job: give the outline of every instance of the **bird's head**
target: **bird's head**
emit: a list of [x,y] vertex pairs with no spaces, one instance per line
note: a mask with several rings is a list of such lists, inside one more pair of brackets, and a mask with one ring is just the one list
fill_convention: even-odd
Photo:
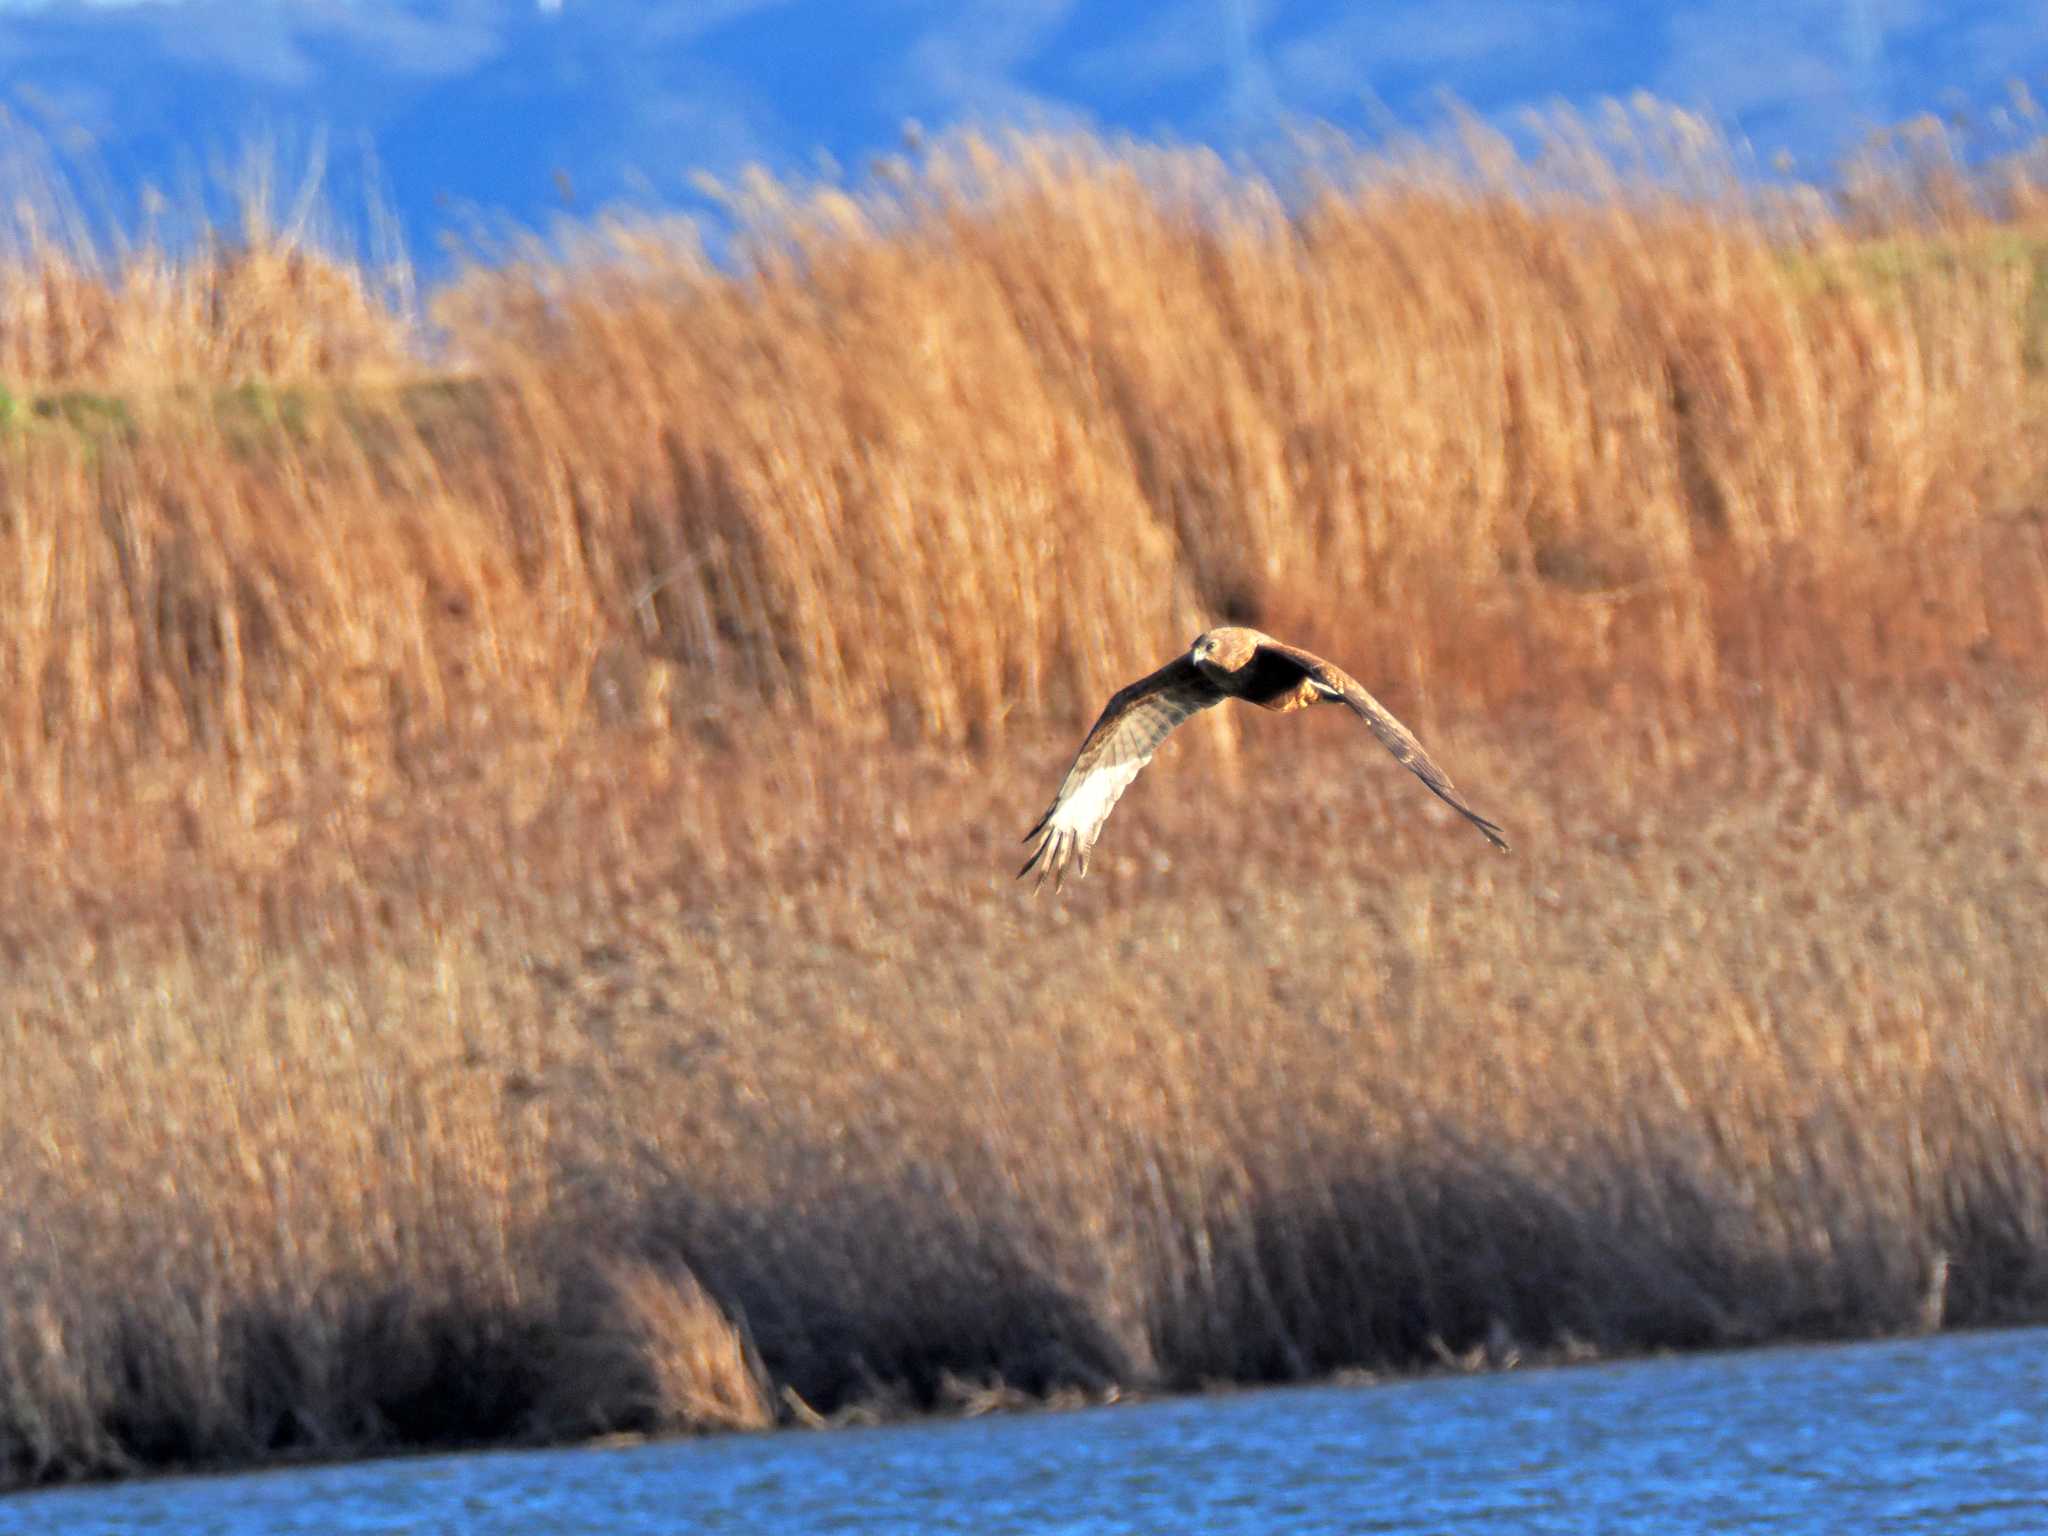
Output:
[[1257,648],[1258,637],[1255,632],[1235,627],[1220,627],[1206,631],[1193,642],[1189,652],[1189,659],[1206,673],[1234,673],[1249,661]]

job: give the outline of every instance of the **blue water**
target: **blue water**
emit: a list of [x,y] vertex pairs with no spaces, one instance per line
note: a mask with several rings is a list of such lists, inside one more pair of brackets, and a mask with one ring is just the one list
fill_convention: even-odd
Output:
[[2048,1532],[2048,1329],[1847,1346],[1772,1350],[1368,1386],[1275,1390],[1043,1414],[824,1433],[729,1437],[626,1447],[417,1458],[243,1476],[163,1480],[25,1494],[0,1501],[0,1533],[325,1533],[780,1532],[1428,1532],[1688,1533]]

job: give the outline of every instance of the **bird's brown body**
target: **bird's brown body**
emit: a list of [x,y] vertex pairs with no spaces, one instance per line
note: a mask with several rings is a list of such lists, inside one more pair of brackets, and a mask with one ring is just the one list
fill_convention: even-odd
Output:
[[1397,759],[1503,852],[1508,846],[1498,826],[1472,810],[1414,737],[1354,679],[1330,662],[1250,628],[1224,627],[1204,632],[1181,657],[1116,693],[1084,741],[1053,802],[1025,839],[1036,844],[1019,877],[1037,871],[1040,885],[1049,876],[1061,885],[1070,858],[1085,876],[1091,849],[1117,799],[1175,726],[1191,715],[1233,697],[1281,713],[1320,703],[1341,703],[1358,715]]
[[1262,644],[1266,638],[1257,631],[1234,628],[1210,633],[1230,637],[1231,649],[1212,652],[1197,666],[1228,696],[1277,712],[1286,712],[1329,701],[1328,695],[1320,691],[1297,660]]

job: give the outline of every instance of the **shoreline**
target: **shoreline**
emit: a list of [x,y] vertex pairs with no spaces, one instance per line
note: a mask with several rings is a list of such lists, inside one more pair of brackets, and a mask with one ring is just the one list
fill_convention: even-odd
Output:
[[1795,1350],[1827,1350],[1931,1340],[1947,1335],[2037,1331],[2048,1326],[2045,1318],[1889,1333],[1781,1338],[1719,1345],[1604,1354],[1565,1348],[1502,1364],[1446,1362],[1387,1369],[1341,1368],[1312,1379],[1207,1383],[1182,1387],[1134,1387],[1093,1394],[1076,1391],[1041,1397],[997,1387],[978,1392],[966,1404],[882,1412],[855,1406],[810,1423],[792,1421],[761,1428],[613,1432],[581,1438],[515,1438],[331,1453],[281,1452],[259,1461],[162,1467],[0,1487],[0,1501],[48,1493],[153,1483],[278,1475],[383,1462],[408,1462],[486,1455],[640,1449],[695,1440],[837,1433],[964,1423],[982,1417],[1051,1416],[1278,1392],[1400,1387],[1465,1377],[1560,1371]]

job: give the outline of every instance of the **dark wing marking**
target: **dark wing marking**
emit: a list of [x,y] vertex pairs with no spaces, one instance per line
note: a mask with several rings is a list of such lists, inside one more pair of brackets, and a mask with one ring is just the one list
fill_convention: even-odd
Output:
[[1506,853],[1510,848],[1500,827],[1470,808],[1449,778],[1430,758],[1416,737],[1362,686],[1341,669],[1305,650],[1271,641],[1260,650],[1276,652],[1301,665],[1307,675],[1326,696],[1342,702],[1361,718],[1397,761],[1414,773],[1432,792],[1477,827],[1493,846]]
[[1037,871],[1036,890],[1049,875],[1060,889],[1069,860],[1076,860],[1083,876],[1097,837],[1120,796],[1175,727],[1190,716],[1220,701],[1225,695],[1185,656],[1115,693],[1086,737],[1049,808],[1023,840],[1037,844],[1017,877]]

